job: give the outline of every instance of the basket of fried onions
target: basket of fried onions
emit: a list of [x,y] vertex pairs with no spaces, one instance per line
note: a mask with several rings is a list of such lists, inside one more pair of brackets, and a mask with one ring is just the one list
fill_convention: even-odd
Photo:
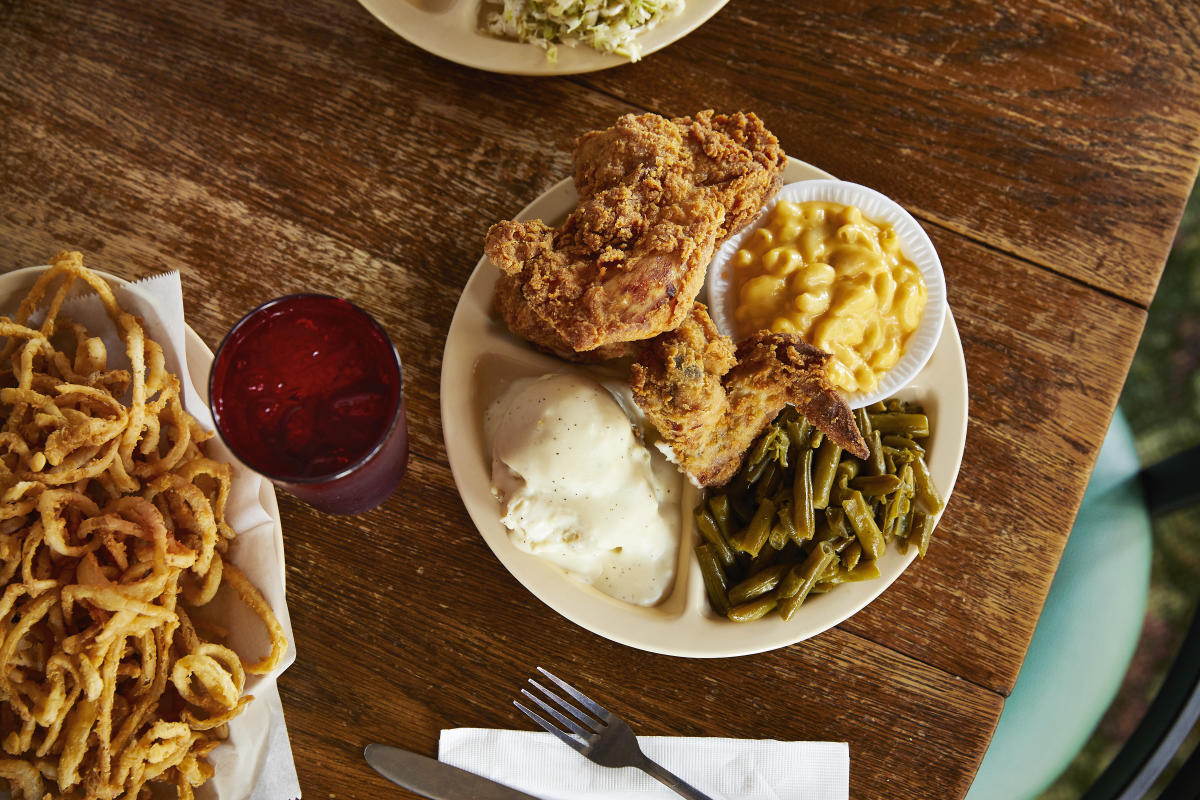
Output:
[[[280,663],[287,645],[279,623],[261,594],[226,557],[235,534],[224,518],[233,470],[205,456],[202,444],[210,437],[182,407],[179,378],[165,370],[162,346],[147,337],[140,321],[120,308],[107,281],[84,268],[79,253],[59,253],[11,317],[0,317],[0,630],[0,772],[16,798],[148,798],[152,784],[174,785],[178,797],[187,798],[213,774],[205,756],[227,736],[227,724],[253,699],[243,693],[247,674],[267,673]],[[223,583],[259,617],[271,640],[270,652],[250,664],[222,643],[219,629],[199,620]],[[59,313],[67,296],[81,287],[98,295],[123,344],[130,368],[111,368],[103,339]]]

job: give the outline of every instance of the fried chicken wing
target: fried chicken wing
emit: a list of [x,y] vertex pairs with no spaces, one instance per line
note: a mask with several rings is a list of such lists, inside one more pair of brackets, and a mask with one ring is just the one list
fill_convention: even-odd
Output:
[[777,140],[753,114],[715,115],[708,110],[690,118],[670,120],[654,114],[624,116],[611,128],[582,135],[577,141],[574,157],[579,205],[557,230],[540,221],[496,223],[487,234],[484,251],[502,273],[497,289],[496,308],[514,332],[542,348],[570,358],[604,347],[603,353],[624,352],[623,343],[644,340],[680,325],[704,282],[705,269],[719,243],[751,221],[766,200],[778,190],[785,158]]
[[734,346],[731,340],[719,332],[702,304],[696,303],[689,317],[676,329],[645,343],[630,372],[634,400],[661,434],[680,467],[699,486],[722,486],[736,474],[753,442],[787,404],[791,404],[838,445],[864,459],[869,453],[849,408],[825,377],[825,365],[830,356],[793,334],[760,332]]

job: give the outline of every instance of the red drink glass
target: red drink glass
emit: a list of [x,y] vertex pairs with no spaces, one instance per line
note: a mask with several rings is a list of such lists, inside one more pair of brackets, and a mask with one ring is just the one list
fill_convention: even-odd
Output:
[[251,311],[234,326],[217,351],[209,381],[210,404],[219,435],[242,462],[313,507],[334,514],[354,514],[380,505],[394,490],[405,473],[408,451],[400,358],[383,329],[367,314],[346,300],[321,294],[296,294],[272,300]]

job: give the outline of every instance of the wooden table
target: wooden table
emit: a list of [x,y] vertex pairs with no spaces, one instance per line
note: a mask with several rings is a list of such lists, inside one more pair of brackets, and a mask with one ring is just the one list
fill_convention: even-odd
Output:
[[[457,726],[528,727],[508,702],[538,663],[585,685],[642,733],[850,741],[852,795],[859,798],[960,797],[969,786],[1014,682],[1133,353],[1200,155],[1200,6],[1163,0],[1137,3],[1122,15],[1083,0],[948,4],[733,2],[688,38],[636,64],[573,78],[523,78],[477,72],[428,55],[397,37],[352,0],[58,3],[12,0],[0,6],[0,270],[41,263],[60,248],[81,248],[92,266],[135,279],[168,268],[182,271],[188,322],[212,345],[251,305],[302,289],[340,294],[365,307],[387,327],[403,355],[412,452],[407,482],[383,507],[358,517],[330,518],[282,494],[291,614],[300,657],[280,683],[305,798],[404,797],[363,764],[363,743],[379,740],[434,755],[439,729]],[[629,111],[686,115],[705,108],[757,111],[791,155],[895,197],[921,220],[940,252],[971,378],[970,429],[959,482],[931,552],[867,609],[811,641],[765,654],[726,660],[689,660],[648,654],[601,639],[559,617],[521,588],[486,548],[460,503],[444,452],[438,402],[442,346],[458,296],[478,257],[486,229],[568,174],[572,139]]]

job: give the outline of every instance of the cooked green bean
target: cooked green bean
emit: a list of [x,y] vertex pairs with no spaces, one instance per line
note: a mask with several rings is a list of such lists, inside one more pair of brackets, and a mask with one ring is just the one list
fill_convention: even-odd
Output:
[[774,461],[764,458],[752,463],[748,462],[744,468],[745,481],[748,486],[758,482],[767,469],[774,465]]
[[944,502],[938,493],[930,475],[928,466],[923,459],[918,459],[912,462],[914,473],[914,484],[916,491],[916,501],[921,510],[930,515],[937,515],[944,509]]
[[911,498],[903,492],[897,492],[893,497],[889,509],[885,515],[885,525],[884,529],[885,540],[889,541],[896,537],[907,538],[911,514]]
[[790,538],[780,522],[777,514],[776,519],[771,529],[768,539],[768,543],[770,547],[776,550],[782,550],[788,542]]
[[882,533],[879,529],[862,494],[856,490],[852,490],[843,503],[843,508],[850,523],[856,534],[864,556],[870,560],[876,560],[881,556],[885,545]]
[[754,494],[756,499],[760,500],[764,498],[773,496],[778,489],[782,480],[783,469],[776,461],[770,461],[755,487]]
[[710,545],[715,556],[725,568],[733,567],[735,560],[735,555],[731,546],[725,536],[722,535],[710,512],[702,506],[695,514],[697,528],[705,542]]
[[813,542],[834,542],[850,533],[844,521],[844,513],[840,507],[830,507],[823,510],[816,528]]
[[785,621],[791,618],[816,584],[819,578],[834,561],[836,556],[826,543],[822,543],[815,546],[802,563],[793,566],[785,578],[787,591],[785,595],[785,585],[782,581],[776,594],[779,599],[779,611]]
[[802,537],[794,526],[794,499],[785,495],[784,500],[777,505],[777,515],[778,523],[782,528],[789,539],[795,542],[799,545],[803,543],[807,537]]
[[727,594],[727,581],[725,573],[710,545],[703,544],[696,547],[695,551],[710,604],[717,613],[724,616],[728,613],[730,606]]
[[733,527],[731,520],[731,510],[729,498],[726,494],[711,495],[708,501],[708,507],[717,526],[724,538],[728,541],[732,535]]
[[887,472],[883,445],[880,433],[875,430],[869,435],[864,437],[868,446],[868,459],[864,462],[862,471],[868,475],[881,475]]
[[770,536],[772,519],[775,515],[775,504],[768,498],[762,498],[750,522],[734,545],[739,550],[756,557]]
[[812,430],[811,423],[805,418],[802,417],[798,420],[789,421],[786,425],[791,443],[802,448],[807,448]]
[[813,507],[818,510],[828,507],[829,503],[830,492],[833,487],[837,468],[842,449],[830,439],[826,439],[817,450],[813,465],[812,485]]
[[873,431],[868,411],[862,407],[853,411],[853,415],[858,428],[862,436],[866,439],[870,437]]
[[862,462],[855,458],[852,457],[848,458],[842,458],[836,468],[837,476],[837,480],[844,476],[848,481],[858,476],[862,466]]
[[875,561],[864,561],[851,570],[836,568],[832,574],[822,578],[820,584],[827,586],[839,585],[845,583],[874,579],[879,577],[880,571]]
[[846,548],[840,555],[841,566],[846,569],[853,569],[860,561],[863,554],[863,550],[860,542],[856,541],[849,544]]
[[760,571],[741,581],[729,589],[728,595],[731,605],[739,605],[772,591],[791,567],[787,564],[775,564]]
[[735,622],[747,622],[759,619],[772,611],[777,606],[777,600],[772,594],[732,607],[727,613],[727,618]]
[[836,469],[834,484],[831,490],[829,502],[829,506],[838,506],[842,505],[847,494],[850,490],[849,481],[857,475],[860,463],[856,458],[842,458]]
[[813,450],[806,449],[796,465],[793,484],[792,517],[794,532],[793,538],[798,544],[805,540],[811,539],[815,531],[815,520],[812,477]]
[[897,538],[903,541],[907,541],[910,537],[911,527],[913,519],[914,509],[909,498],[904,498],[901,504],[900,513],[894,523],[894,526],[891,532],[891,538]]
[[775,461],[782,461],[785,466],[787,462],[787,451],[789,440],[785,431],[780,426],[771,426],[758,440],[747,457],[747,463],[754,467],[767,459]]
[[884,413],[872,413],[868,415],[873,428],[884,434],[898,434],[908,437],[928,437],[930,429],[927,415],[917,413],[905,413],[888,411]]
[[885,446],[900,450],[912,450],[923,454],[926,450],[922,446],[912,439],[904,436],[896,435],[882,436],[881,441]]
[[827,524],[822,541],[828,541],[834,550],[840,552],[850,542],[855,539],[855,535],[846,521],[846,515],[842,508],[829,507],[825,509],[825,517]]
[[908,538],[911,543],[915,538],[915,543],[918,548],[918,553],[921,558],[925,557],[931,540],[934,527],[934,518],[923,512],[917,511],[913,513],[911,527]]
[[781,599],[792,596],[801,589],[805,581],[810,579],[814,582],[823,573],[829,562],[836,558],[836,554],[827,542],[818,542],[813,545],[804,560],[792,564],[789,570],[780,581],[776,593]]
[[860,491],[865,495],[890,495],[902,486],[901,480],[895,474],[877,474],[875,475],[859,476],[849,482],[849,486]]

